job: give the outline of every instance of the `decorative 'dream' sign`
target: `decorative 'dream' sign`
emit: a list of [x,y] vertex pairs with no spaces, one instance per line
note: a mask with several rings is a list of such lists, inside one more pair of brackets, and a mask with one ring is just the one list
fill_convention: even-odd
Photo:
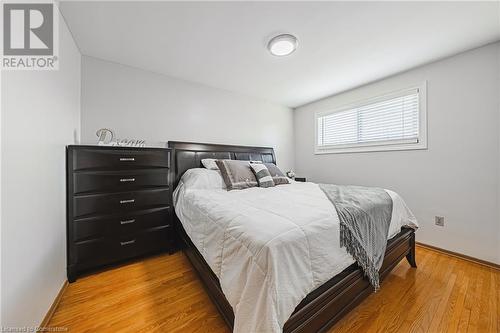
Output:
[[120,139],[116,138],[113,130],[105,128],[100,128],[96,133],[98,140],[98,145],[113,146],[118,146],[141,147],[146,147],[146,141],[137,139]]

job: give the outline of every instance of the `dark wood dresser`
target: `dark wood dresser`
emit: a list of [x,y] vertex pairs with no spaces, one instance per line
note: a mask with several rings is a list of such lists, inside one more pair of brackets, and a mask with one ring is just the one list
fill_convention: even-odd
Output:
[[82,273],[100,267],[132,258],[164,251],[174,251],[174,231],[172,225],[172,217],[173,211],[171,199],[171,182],[169,178],[170,158],[170,148],[146,148],[87,146],[72,146],[67,147],[66,153],[67,163],[67,271],[68,281],[72,282]]

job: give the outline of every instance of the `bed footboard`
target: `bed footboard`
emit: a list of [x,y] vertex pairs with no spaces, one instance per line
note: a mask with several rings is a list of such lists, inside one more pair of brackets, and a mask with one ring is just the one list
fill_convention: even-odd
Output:
[[[325,332],[369,295],[373,292],[373,288],[365,277],[361,269],[357,264],[353,264],[324,284],[309,294],[298,306],[284,326],[283,332],[288,333]],[[181,245],[185,253],[200,277],[209,296],[212,300],[228,326],[232,329],[234,324],[234,314],[232,308],[221,290],[219,281],[202,256],[182,228],[182,224],[178,221],[177,226],[182,243]],[[401,232],[388,242],[384,262],[380,271],[382,281],[405,256],[412,267],[416,267],[415,256],[415,237],[414,230],[410,228],[402,228]]]

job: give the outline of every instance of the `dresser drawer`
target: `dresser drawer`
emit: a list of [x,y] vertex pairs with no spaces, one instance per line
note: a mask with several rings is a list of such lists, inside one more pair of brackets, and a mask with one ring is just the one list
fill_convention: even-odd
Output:
[[73,232],[74,240],[79,241],[91,238],[97,238],[110,235],[124,235],[136,233],[141,230],[161,226],[170,226],[170,206],[163,208],[158,208],[140,211],[133,211],[127,214],[121,214],[110,217],[101,217],[80,219],[74,221]]
[[151,169],[149,170],[136,170],[118,171],[96,172],[82,172],[73,174],[73,182],[74,194],[79,194],[91,192],[97,192],[112,191],[114,192],[132,190],[147,187],[164,187],[168,186],[168,173],[166,169]]
[[118,261],[169,248],[172,242],[171,227],[161,227],[145,230],[134,235],[111,236],[103,238],[80,242],[75,243],[76,251],[76,258],[78,265],[81,269],[98,265],[102,265]]
[[75,196],[73,199],[73,215],[76,218],[88,215],[107,214],[117,213],[121,212],[124,213],[149,207],[168,206],[170,205],[169,189],[155,189],[153,190],[146,190],[108,194],[99,194]]
[[72,164],[74,170],[91,169],[117,169],[121,170],[125,169],[144,168],[154,168],[158,167],[163,168],[168,168],[170,165],[169,152],[161,149],[156,150],[154,149],[106,149],[89,148],[85,149],[73,150],[73,159]]

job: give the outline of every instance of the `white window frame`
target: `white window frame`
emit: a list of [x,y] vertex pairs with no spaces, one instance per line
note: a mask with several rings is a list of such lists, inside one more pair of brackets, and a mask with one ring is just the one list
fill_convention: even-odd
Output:
[[[376,152],[387,151],[408,150],[427,149],[427,81],[424,81],[423,83],[387,93],[353,103],[331,110],[323,110],[315,112],[314,120],[315,124],[314,139],[315,154],[355,153],[356,152]],[[399,96],[405,91],[414,90],[417,88],[419,92],[419,134],[417,142],[411,141],[375,142],[360,144],[348,144],[340,146],[318,146],[318,118],[324,116],[335,113],[345,111]]]

